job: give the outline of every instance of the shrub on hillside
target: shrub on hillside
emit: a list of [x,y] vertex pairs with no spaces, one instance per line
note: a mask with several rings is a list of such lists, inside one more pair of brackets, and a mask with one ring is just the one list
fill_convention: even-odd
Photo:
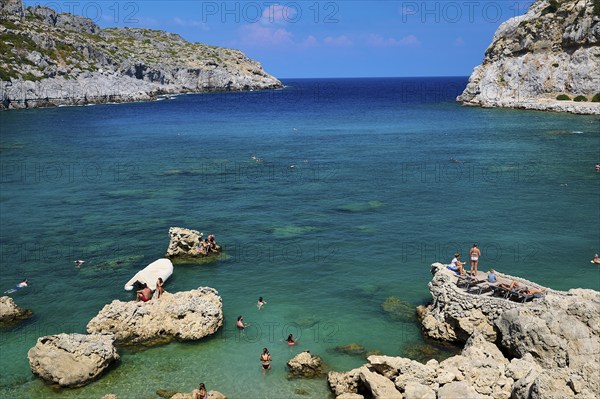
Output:
[[566,101],[570,100],[570,97],[568,95],[564,94],[561,94],[557,96],[556,99],[562,101]]
[[576,96],[574,99],[575,102],[586,102],[588,101],[587,97],[586,97],[582,95],[578,95],[580,96]]

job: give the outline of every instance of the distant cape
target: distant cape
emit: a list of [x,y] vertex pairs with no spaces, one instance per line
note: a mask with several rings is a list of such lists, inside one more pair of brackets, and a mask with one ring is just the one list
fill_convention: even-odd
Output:
[[467,87],[457,100],[466,105],[490,107],[505,107],[560,111],[584,114],[600,114],[600,0],[536,0],[525,15],[509,19],[498,28],[481,64],[474,69]]
[[257,61],[250,59],[238,50],[187,42],[180,35],[149,29],[112,28],[102,29],[90,19],[67,13],[57,13],[50,8],[37,6],[24,8],[21,0],[0,0],[0,109],[44,107],[62,105],[80,105],[90,103],[119,102],[150,100],[162,95],[219,91],[238,91],[283,88],[279,80],[265,72]]

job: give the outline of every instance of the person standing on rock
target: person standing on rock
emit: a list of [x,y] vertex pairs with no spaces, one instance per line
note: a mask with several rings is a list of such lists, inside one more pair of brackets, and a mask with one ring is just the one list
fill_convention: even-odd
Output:
[[159,277],[156,284],[156,290],[157,298],[161,298],[159,297],[165,292],[164,287],[164,282],[162,278],[160,277]]
[[263,348],[263,352],[260,356],[260,360],[262,365],[263,373],[264,375],[266,372],[266,370],[270,370],[271,368],[270,362],[272,361],[271,355],[270,354],[267,348]]
[[472,248],[470,250],[470,265],[471,263],[470,273],[473,277],[477,275],[478,261],[481,255],[481,252],[479,248],[477,243],[474,243]]

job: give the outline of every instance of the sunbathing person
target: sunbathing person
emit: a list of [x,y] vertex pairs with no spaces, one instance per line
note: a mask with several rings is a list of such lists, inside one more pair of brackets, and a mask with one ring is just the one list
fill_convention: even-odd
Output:
[[508,285],[504,283],[499,283],[498,286],[507,290],[512,291],[520,291],[527,287],[523,287],[521,286],[515,281],[511,281],[513,282],[509,285]]
[[532,295],[535,297],[539,297],[544,293],[548,290],[547,289],[533,288],[525,287],[524,290],[521,291],[522,293],[528,295]]

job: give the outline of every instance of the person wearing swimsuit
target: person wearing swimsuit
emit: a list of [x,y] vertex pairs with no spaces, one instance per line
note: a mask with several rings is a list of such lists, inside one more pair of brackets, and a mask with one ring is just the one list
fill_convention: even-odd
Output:
[[208,393],[207,391],[204,383],[200,383],[198,389],[194,390],[194,399],[207,399],[208,397]]
[[160,276],[157,281],[156,286],[155,292],[157,293],[157,298],[161,298],[159,297],[165,292],[164,287],[164,282],[162,278]]
[[479,257],[481,256],[481,252],[479,248],[477,243],[474,243],[473,246],[470,251],[470,265],[471,263],[470,273],[471,275],[476,276],[477,272],[478,264]]
[[270,363],[272,360],[271,356],[267,348],[263,348],[263,352],[260,356],[260,360],[262,365],[263,373],[263,375],[266,371],[271,369],[271,367]]

